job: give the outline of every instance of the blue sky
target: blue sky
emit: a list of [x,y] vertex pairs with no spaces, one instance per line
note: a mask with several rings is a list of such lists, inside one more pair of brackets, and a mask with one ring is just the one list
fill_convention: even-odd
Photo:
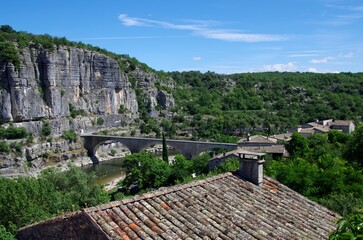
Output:
[[24,31],[36,34],[49,34],[53,36],[65,37],[70,40],[89,43],[119,54],[127,54],[157,70],[172,71],[181,71],[198,70],[202,72],[211,71],[219,73],[233,73],[271,71],[330,72],[363,72],[363,0],[192,0],[177,1],[157,0],[87,0],[64,0],[60,1],[42,0],[23,1],[17,0],[0,0],[2,8],[0,16],[0,25],[8,24],[18,31]]

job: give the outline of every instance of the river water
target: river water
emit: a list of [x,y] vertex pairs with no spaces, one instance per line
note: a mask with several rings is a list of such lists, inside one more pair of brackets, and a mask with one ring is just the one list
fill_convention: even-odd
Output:
[[[97,164],[88,165],[81,167],[81,170],[87,173],[89,173],[94,172],[97,177],[97,183],[103,185],[111,182],[114,180],[124,176],[125,173],[122,167],[122,163],[124,158],[116,158],[114,159],[102,161]],[[179,152],[177,152],[173,149],[169,149],[169,159],[172,159]],[[153,153],[161,158],[162,152],[155,152]]]
[[81,170],[87,173],[89,173],[93,172],[96,174],[97,178],[97,183],[103,185],[116,179],[123,176],[124,175],[124,171],[122,167],[123,158],[116,158],[110,160],[104,161],[97,164],[88,165],[81,167]]

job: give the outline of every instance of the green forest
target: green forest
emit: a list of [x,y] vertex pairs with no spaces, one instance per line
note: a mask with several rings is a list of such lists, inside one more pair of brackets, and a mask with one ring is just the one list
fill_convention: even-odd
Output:
[[292,127],[318,119],[335,119],[360,121],[360,115],[363,111],[363,73],[322,74],[310,73],[280,73],[276,72],[235,74],[231,75],[222,75],[209,72],[203,74],[198,72],[174,72],[169,75],[177,82],[174,92],[178,108],[176,121],[180,123],[184,120],[182,116],[193,115],[190,125],[195,127],[194,137],[218,140],[225,135],[238,135],[247,131],[251,132],[257,129],[261,131],[283,132]]

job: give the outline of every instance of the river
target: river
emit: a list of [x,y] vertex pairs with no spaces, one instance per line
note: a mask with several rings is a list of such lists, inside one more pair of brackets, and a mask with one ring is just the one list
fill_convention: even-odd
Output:
[[87,173],[89,173],[93,172],[96,174],[97,178],[97,183],[103,185],[121,177],[124,175],[124,170],[123,172],[122,166],[123,158],[116,158],[110,160],[104,161],[97,164],[88,165],[81,167],[81,170]]
[[[117,179],[119,179],[124,176],[125,173],[122,167],[122,163],[124,158],[116,158],[114,159],[102,161],[98,164],[94,164],[88,165],[81,167],[81,170],[87,173],[89,173],[93,172],[96,174],[97,178],[97,183],[101,185],[104,185],[112,182]],[[169,149],[169,159],[173,159],[178,152],[173,149]],[[160,152],[153,152],[157,155],[161,157],[162,153],[162,152],[158,151]]]

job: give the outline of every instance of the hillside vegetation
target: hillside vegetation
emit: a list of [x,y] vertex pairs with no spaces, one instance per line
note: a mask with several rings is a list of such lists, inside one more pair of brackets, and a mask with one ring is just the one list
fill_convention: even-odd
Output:
[[184,115],[190,115],[194,116],[190,121],[190,125],[195,127],[194,137],[198,137],[218,140],[223,135],[232,135],[258,129],[267,131],[280,132],[303,123],[320,119],[348,119],[359,121],[363,110],[363,73],[355,73],[324,74],[310,73],[280,73],[276,72],[235,74],[231,75],[224,75],[208,72],[203,74],[199,72],[173,72],[169,75],[176,81],[176,88],[174,94],[178,108],[178,114],[175,120],[181,122],[185,121]]

